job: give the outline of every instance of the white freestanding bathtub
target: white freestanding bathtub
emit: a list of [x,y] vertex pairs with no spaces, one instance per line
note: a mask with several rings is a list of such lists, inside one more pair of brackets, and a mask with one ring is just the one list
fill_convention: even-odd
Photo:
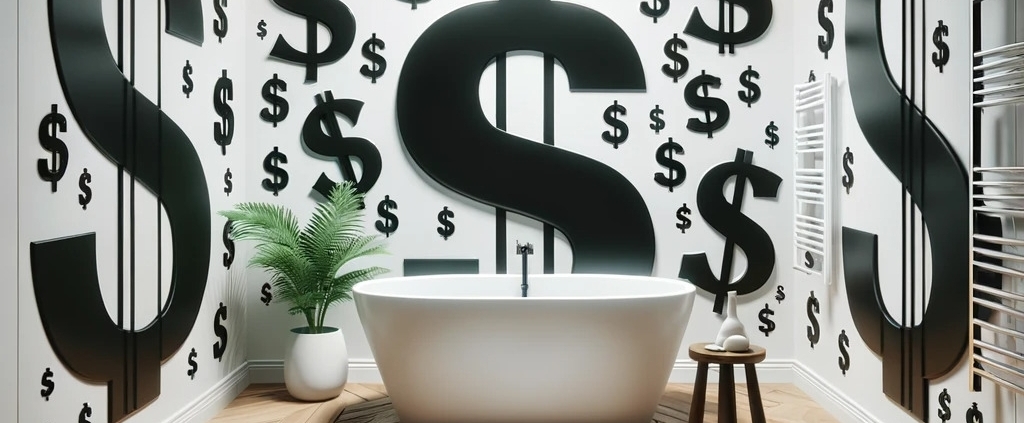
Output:
[[632,276],[559,274],[555,275],[530,275],[528,298],[521,298],[521,275],[446,275],[391,278],[362,282],[353,288],[358,313],[386,388],[401,423],[650,423],[679,350],[695,296],[695,286],[681,280]]

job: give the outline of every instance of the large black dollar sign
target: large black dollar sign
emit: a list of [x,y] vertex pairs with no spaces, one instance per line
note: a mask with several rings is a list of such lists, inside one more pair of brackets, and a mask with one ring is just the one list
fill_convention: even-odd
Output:
[[278,196],[279,192],[285,188],[288,184],[289,178],[287,171],[280,167],[280,164],[284,164],[288,163],[286,155],[280,152],[276,146],[265,158],[263,164],[264,170],[272,175],[274,179],[264,178],[262,182],[263,189],[273,192],[274,196]]
[[[724,100],[714,97],[709,97],[708,87],[717,88],[721,86],[721,80],[717,77],[707,74],[702,70],[701,74],[688,83],[684,91],[684,97],[687,103],[691,108],[704,112],[705,121],[698,118],[689,118],[686,127],[693,132],[702,133],[707,133],[708,138],[713,138],[713,133],[723,128],[729,120],[730,113],[728,105]],[[711,119],[712,111],[716,114],[715,119]],[[702,90],[702,96],[697,90]]]
[[664,47],[664,52],[669,59],[674,62],[671,64],[666,64],[662,65],[662,72],[668,77],[673,79],[673,82],[678,83],[679,78],[683,76],[688,70],[689,64],[688,59],[679,51],[688,47],[682,39],[678,38],[678,34],[673,34],[673,38],[668,40]]
[[828,59],[828,54],[834,43],[834,26],[832,21],[826,16],[826,12],[832,13],[834,8],[833,0],[820,0],[818,7],[818,21],[820,26],[825,30],[826,34],[823,36],[817,36],[817,41],[818,49],[824,53],[825,59]]
[[938,24],[933,33],[933,42],[938,51],[932,53],[932,61],[934,65],[938,67],[941,73],[943,72],[943,68],[949,61],[949,45],[943,41],[943,36],[949,36],[949,30],[948,26],[944,24],[942,20],[938,20]]
[[847,375],[846,374],[850,367],[850,357],[847,348],[849,347],[850,343],[849,337],[846,334],[844,329],[839,336],[838,341],[838,345],[841,355],[838,359],[838,364],[841,370],[843,375]]
[[222,238],[224,245],[228,252],[223,253],[222,261],[225,268],[229,268],[233,262],[235,257],[235,244],[233,240],[231,232],[232,230],[232,221],[228,220],[225,224],[223,229]]
[[942,391],[938,396],[939,408],[937,411],[938,417],[944,423],[951,419],[951,411],[949,407],[951,400],[951,398],[946,388]]
[[759,312],[759,320],[765,325],[760,325],[757,330],[761,331],[767,338],[771,332],[775,330],[776,326],[775,322],[768,317],[776,313],[770,309],[769,304],[766,303],[765,307]]
[[389,195],[386,195],[384,200],[381,201],[378,206],[378,213],[383,219],[383,221],[376,221],[375,226],[377,230],[383,233],[388,237],[398,229],[399,221],[396,215],[389,210],[397,209],[397,204],[394,200],[390,199]]
[[52,378],[54,374],[48,366],[44,372],[41,379],[41,383],[44,388],[40,390],[40,394],[47,402],[52,394],[55,388],[55,384]]
[[604,118],[605,122],[613,127],[614,131],[607,131],[603,132],[602,137],[606,142],[612,143],[614,148],[617,149],[619,144],[625,142],[628,137],[629,131],[626,123],[619,119],[618,114],[625,115],[627,111],[624,106],[620,105],[616,100],[613,105],[609,106],[604,113]]
[[[942,295],[930,295],[928,306],[917,326],[910,327],[889,313],[881,302],[877,257],[878,235],[843,227],[843,262],[848,300],[854,322],[866,346],[882,357],[882,376],[883,392],[923,421],[928,413],[928,380],[941,377],[956,367],[965,351],[970,333],[969,288],[965,275],[969,272],[968,242],[969,220],[963,217],[963,211],[970,208],[967,172],[948,141],[918,107],[910,101],[892,78],[887,68],[881,37],[880,0],[849,0],[846,13],[846,47],[849,66],[849,87],[857,121],[868,143],[888,169],[898,178],[916,206],[928,231],[931,257],[930,263],[931,291]],[[892,134],[902,134],[900,127],[917,128],[914,141]],[[914,174],[913,183],[903,179]],[[905,163],[905,157],[920,158]],[[909,154],[905,153],[907,143],[912,147]],[[915,363],[905,367],[899,363]]]
[[[138,328],[122,328],[109,317],[99,286],[95,233],[75,235],[29,244],[33,289],[41,321],[49,343],[66,368],[82,379],[107,385],[108,420],[114,423],[155,400],[160,395],[161,379],[160,365],[179,349],[192,330],[206,290],[211,252],[211,216],[207,178],[192,142],[174,121],[129,83],[112,57],[103,22],[102,0],[50,0],[50,30],[57,71],[70,110],[89,142],[110,160],[134,176],[135,180],[156,195],[164,209],[171,230],[163,235],[172,237],[171,277],[163,282],[169,293],[153,324]],[[183,11],[202,10],[177,7],[189,1],[170,2],[167,28],[202,28],[202,15]],[[120,160],[131,142],[132,160]]]
[[214,141],[221,147],[223,155],[226,155],[226,148],[231,142],[233,138],[234,126],[234,117],[233,110],[227,102],[233,100],[233,82],[227,75],[227,70],[225,69],[215,85],[213,98],[214,108],[221,121],[214,123]]
[[673,157],[673,154],[683,154],[684,150],[682,146],[674,142],[670,136],[668,141],[660,146],[657,150],[656,155],[656,160],[658,164],[668,169],[668,176],[660,172],[655,174],[654,179],[659,185],[667,187],[671,193],[674,188],[680,185],[686,179],[686,171],[685,166]]
[[752,80],[759,79],[760,76],[758,72],[752,69],[752,66],[748,65],[747,70],[741,73],[739,80],[746,90],[737,91],[739,98],[750,107],[752,103],[757,102],[761,96],[761,91],[759,85]]
[[182,90],[186,97],[190,99],[190,94],[194,89],[194,83],[190,76],[193,72],[193,69],[189,61],[187,59],[186,64],[183,68],[182,75],[184,83],[182,86]]
[[[351,12],[345,4],[336,0],[272,0],[279,6],[295,14],[305,17],[307,22],[306,51],[301,51],[294,48],[284,39],[283,35],[279,35],[271,51],[269,56],[287,61],[306,65],[305,81],[309,82],[317,81],[318,67],[322,64],[333,63],[343,57],[349,50],[353,44],[356,26],[355,20]],[[331,35],[329,45],[321,51],[318,45],[317,22],[322,22]]]
[[213,357],[221,361],[227,347],[228,333],[225,327],[220,321],[228,319],[227,307],[222,303],[220,303],[214,317],[214,333],[219,339],[219,341],[214,343],[213,348]]
[[[526,140],[495,128],[480,109],[479,78],[496,55],[515,50],[530,50],[552,55],[565,68],[571,90],[605,91],[644,90],[646,86],[642,64],[631,39],[611,19],[591,9],[574,4],[544,0],[501,0],[473,4],[459,9],[434,22],[417,40],[407,57],[399,79],[397,109],[401,139],[413,160],[435,181],[469,198],[550,224],[566,236],[573,248],[573,272],[650,275],[653,269],[655,248],[653,224],[644,199],[626,178],[604,163],[557,147]],[[588,48],[595,39],[603,40],[601,48]],[[530,172],[522,172],[522,163],[530,163]],[[493,151],[502,151],[501,157],[495,157]],[[529,21],[529,27],[516,23]]]
[[289,110],[289,102],[278,94],[287,91],[287,83],[279,78],[277,73],[274,73],[272,78],[265,83],[262,88],[262,98],[271,104],[272,108],[263,108],[260,112],[260,116],[262,120],[272,123],[273,127],[277,127],[277,124],[282,121],[288,116]]
[[215,12],[219,19],[213,19],[213,31],[218,38],[218,42],[222,42],[222,39],[227,35],[228,27],[228,20],[224,9],[227,5],[227,0],[213,0]]
[[641,12],[645,15],[653,18],[654,22],[657,23],[658,18],[664,16],[668,11],[670,4],[670,0],[649,0],[647,1],[641,2],[640,7]]
[[44,181],[50,182],[52,192],[57,192],[57,183],[63,177],[68,165],[68,150],[66,144],[56,136],[60,133],[66,132],[67,121],[64,115],[58,112],[57,104],[52,104],[50,113],[42,119],[39,129],[39,135],[41,146],[52,154],[49,166],[46,159],[37,159],[37,172]]
[[[735,53],[735,45],[750,42],[763,35],[770,25],[773,14],[772,0],[719,0],[719,9],[718,30],[713,29],[706,24],[700,13],[699,9],[695,7],[683,32],[696,37],[719,45],[719,54],[725,54],[725,45],[729,45],[729,53]],[[739,6],[746,10],[748,18],[746,25],[738,32],[734,30],[734,6]],[[725,19],[728,11],[729,17]]]
[[[339,113],[347,118],[353,125],[357,123],[364,102],[348,99],[335,99],[329,90],[322,95],[316,95],[317,105],[306,118],[302,131],[303,142],[313,152],[324,156],[336,158],[343,176],[346,180],[355,182],[354,187],[357,193],[366,193],[376,182],[380,175],[382,167],[381,156],[375,145],[366,139],[353,137],[343,137],[335,114]],[[337,183],[329,178],[325,173],[322,173],[312,188],[326,198]],[[352,157],[357,157],[362,163],[362,175],[358,179],[352,164]]]
[[814,295],[812,290],[806,304],[807,315],[809,320],[810,320],[811,326],[807,326],[807,337],[813,349],[814,345],[820,341],[820,328],[819,323],[815,315],[816,314],[820,313],[820,302]]
[[[776,198],[782,179],[770,171],[752,164],[753,152],[737,148],[735,160],[715,166],[706,173],[698,188],[697,199],[699,212],[707,222],[726,238],[720,277],[716,277],[712,271],[705,253],[683,255],[678,276],[715,295],[713,311],[720,314],[728,291],[735,291],[740,295],[752,293],[765,284],[775,268],[775,251],[771,238],[759,225],[741,212],[742,203],[747,182],[751,183],[754,198]],[[731,278],[734,251],[736,247],[741,248],[748,259],[748,270],[734,283]],[[724,197],[723,187],[732,176],[736,177],[732,203]]]
[[92,189],[88,184],[92,182],[92,176],[86,167],[79,179],[79,185],[82,192],[78,197],[79,203],[85,211],[88,205],[91,201],[92,197]]
[[372,67],[364,64],[360,69],[360,73],[364,76],[370,78],[372,83],[375,83],[377,79],[383,75],[386,69],[387,65],[386,59],[377,52],[378,49],[384,50],[385,44],[382,39],[377,38],[374,32],[372,38],[366,41],[362,48],[362,55],[372,63]]

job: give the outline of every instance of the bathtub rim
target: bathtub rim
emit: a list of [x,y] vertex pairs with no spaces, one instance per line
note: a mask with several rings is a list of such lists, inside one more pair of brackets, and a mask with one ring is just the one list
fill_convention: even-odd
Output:
[[516,280],[521,280],[521,274],[449,274],[402,276],[374,279],[360,282],[354,285],[352,289],[353,294],[361,296],[400,299],[444,301],[572,301],[598,301],[664,298],[678,296],[696,296],[696,286],[687,279],[676,279],[654,276],[576,273],[528,274],[529,279],[545,279],[559,277],[567,277],[572,279],[597,278],[607,279],[616,278],[653,279],[666,282],[676,287],[661,293],[642,295],[634,295],[566,296],[559,297],[543,296],[539,297],[501,296],[467,296],[417,295],[371,292],[367,292],[368,288],[398,281],[419,280],[426,281],[442,279],[466,279],[486,277],[493,277],[512,278]]

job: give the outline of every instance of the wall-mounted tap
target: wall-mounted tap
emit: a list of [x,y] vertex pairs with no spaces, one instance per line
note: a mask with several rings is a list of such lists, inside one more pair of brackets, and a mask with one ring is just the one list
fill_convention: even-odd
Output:
[[523,265],[522,272],[522,283],[521,287],[522,291],[522,297],[527,297],[528,284],[527,279],[528,270],[527,267],[528,255],[532,255],[534,251],[533,245],[529,242],[524,245],[520,244],[517,239],[516,254],[518,255],[522,255],[522,261]]

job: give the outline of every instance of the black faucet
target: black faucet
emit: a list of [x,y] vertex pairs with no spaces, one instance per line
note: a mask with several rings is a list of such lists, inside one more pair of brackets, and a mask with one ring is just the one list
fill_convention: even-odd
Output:
[[534,252],[533,244],[529,243],[522,245],[517,241],[516,254],[518,255],[522,255],[523,259],[522,279],[523,279],[521,287],[522,291],[522,297],[527,297],[528,284],[527,281],[527,265],[528,255],[532,255]]

